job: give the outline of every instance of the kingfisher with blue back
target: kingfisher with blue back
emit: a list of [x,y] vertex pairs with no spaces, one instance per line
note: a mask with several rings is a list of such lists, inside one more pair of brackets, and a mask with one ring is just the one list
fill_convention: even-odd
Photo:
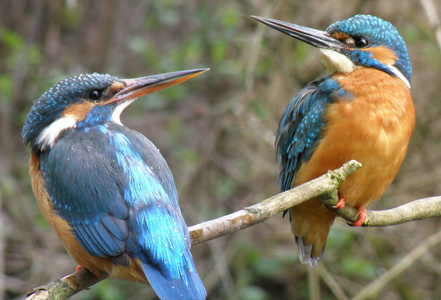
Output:
[[94,73],[76,76],[60,81],[35,101],[25,121],[22,133],[24,143],[29,144],[31,149],[30,170],[33,191],[42,214],[81,269],[85,268],[99,277],[102,272],[119,279],[149,283],[160,299],[206,299],[206,290],[196,270],[190,250],[191,242],[187,226],[179,208],[177,192],[172,174],[165,160],[152,142],[140,133],[124,126],[120,120],[120,114],[125,108],[139,97],[185,81],[204,72],[209,69],[196,69],[130,79],[120,79],[114,76]]
[[[356,207],[358,211],[358,220],[352,224],[361,227],[366,217],[366,208],[372,201],[381,197],[396,175],[405,156],[410,138],[415,122],[415,110],[411,95],[412,70],[405,42],[393,25],[377,17],[366,15],[357,15],[349,19],[332,24],[324,31],[317,30],[273,19],[252,16],[257,20],[277,30],[320,49],[324,61],[330,74],[310,82],[293,98],[283,112],[276,135],[276,153],[281,165],[278,179],[283,192],[315,178],[353,159],[361,162],[363,168],[348,176],[338,189],[339,200],[335,208],[341,208],[345,205]],[[321,260],[330,228],[336,216],[335,212],[329,209],[318,199],[313,199],[289,209],[291,225],[299,251],[300,261],[312,267],[317,267]]]

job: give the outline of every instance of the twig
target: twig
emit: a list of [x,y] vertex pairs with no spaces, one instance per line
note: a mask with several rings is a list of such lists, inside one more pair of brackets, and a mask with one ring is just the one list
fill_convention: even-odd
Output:
[[428,20],[431,26],[433,27],[438,46],[441,52],[441,23],[439,18],[437,14],[436,7],[435,3],[431,0],[420,0],[420,2],[426,14]]
[[321,298],[319,277],[316,269],[307,268],[308,272],[307,270],[308,275],[309,291],[309,299],[312,300],[320,300]]
[[422,243],[405,256],[403,259],[398,262],[390,269],[368,285],[363,288],[352,300],[360,300],[369,299],[374,296],[378,295],[381,289],[382,289],[392,280],[397,276],[402,273],[416,261],[420,257],[427,253],[428,249],[432,247],[441,242],[441,231],[439,231],[428,238]]
[[323,280],[334,294],[336,297],[336,299],[343,300],[349,300],[341,286],[338,283],[334,278],[327,270],[324,265],[321,265],[320,267],[316,269]]

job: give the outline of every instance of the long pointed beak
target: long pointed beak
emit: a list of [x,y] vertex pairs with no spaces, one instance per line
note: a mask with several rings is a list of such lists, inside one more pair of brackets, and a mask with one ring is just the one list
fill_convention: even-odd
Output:
[[277,20],[273,19],[256,16],[250,16],[260,22],[277,30],[311,45],[318,48],[325,49],[329,49],[337,51],[347,48],[345,44],[334,38],[329,35],[326,31],[322,31],[306,27]]
[[121,79],[126,86],[119,91],[110,99],[105,104],[117,101],[125,101],[137,98],[160,90],[177,84],[183,82],[203,73],[209,70],[210,69],[206,68],[202,69],[197,69],[173,72],[131,79]]

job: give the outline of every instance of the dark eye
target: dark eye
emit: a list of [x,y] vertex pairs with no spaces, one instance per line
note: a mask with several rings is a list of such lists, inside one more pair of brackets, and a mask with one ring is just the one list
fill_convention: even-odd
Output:
[[355,42],[355,46],[358,48],[364,48],[369,46],[369,42],[366,38],[362,37],[356,37],[358,38],[354,38]]
[[89,93],[89,98],[92,100],[99,100],[101,98],[102,94],[102,92],[97,90],[94,90]]

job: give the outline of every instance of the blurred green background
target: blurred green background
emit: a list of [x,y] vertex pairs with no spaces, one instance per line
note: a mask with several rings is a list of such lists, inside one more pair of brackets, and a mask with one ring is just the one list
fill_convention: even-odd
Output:
[[[134,77],[193,68],[210,67],[210,71],[187,82],[140,99],[122,114],[122,122],[147,136],[161,149],[175,177],[183,213],[189,225],[228,214],[278,193],[277,175],[278,171],[274,153],[274,135],[282,110],[301,87],[326,72],[320,61],[319,51],[252,20],[249,15],[266,16],[319,29],[359,13],[376,15],[393,23],[407,42],[413,64],[413,93],[417,114],[417,124],[406,158],[396,179],[383,198],[372,205],[372,209],[385,209],[416,199],[441,194],[441,52],[435,38],[435,30],[422,6],[427,0],[382,1],[378,0],[289,1],[239,0],[208,1],[200,0],[123,1],[109,0],[1,0],[0,5],[0,205],[0,299],[20,299],[31,289],[71,273],[76,265],[66,252],[39,212],[32,194],[28,172],[29,149],[21,142],[21,127],[33,101],[59,80],[79,73],[100,72],[123,77]],[[441,220],[434,219],[385,228],[351,228],[338,219],[329,237],[323,265],[313,272],[298,262],[298,252],[287,220],[277,216],[270,220],[234,234],[194,246],[192,250],[198,271],[208,291],[209,299],[351,299],[364,288],[375,291],[374,299],[441,299],[441,250],[437,240],[434,247],[421,249],[423,255],[408,257],[409,253],[441,229]],[[150,286],[108,279],[77,295],[73,299],[155,299]],[[375,290],[372,284],[383,274],[391,275],[389,281],[381,279],[385,286]],[[391,269],[410,261],[410,267],[393,273]],[[437,1],[437,11],[441,15],[441,2]]]

